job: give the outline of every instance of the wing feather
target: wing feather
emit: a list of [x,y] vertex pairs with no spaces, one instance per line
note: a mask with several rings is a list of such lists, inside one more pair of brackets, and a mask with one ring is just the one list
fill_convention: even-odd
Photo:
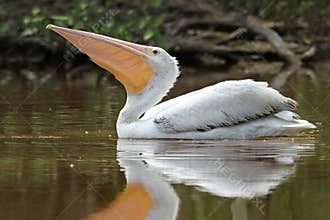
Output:
[[225,81],[178,97],[162,103],[154,107],[145,114],[144,118],[148,118],[152,117],[154,122],[158,128],[165,132],[184,132],[197,130],[198,131],[206,131],[220,127],[232,126],[262,117],[277,113],[286,110],[293,111],[297,105],[295,101],[280,94],[277,90],[270,88],[266,82],[256,82],[252,80],[240,80],[236,81]]

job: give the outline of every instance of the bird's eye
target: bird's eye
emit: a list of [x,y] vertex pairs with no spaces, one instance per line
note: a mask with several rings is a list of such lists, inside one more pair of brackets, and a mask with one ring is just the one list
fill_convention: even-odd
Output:
[[151,52],[153,52],[153,54],[157,55],[159,52],[157,49],[155,49]]

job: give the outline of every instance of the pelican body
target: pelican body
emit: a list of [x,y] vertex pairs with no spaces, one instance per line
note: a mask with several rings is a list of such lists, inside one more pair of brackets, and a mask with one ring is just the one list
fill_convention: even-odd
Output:
[[293,100],[282,95],[274,89],[270,88],[266,82],[258,82],[251,80],[239,80],[222,82],[160,103],[162,99],[174,85],[180,73],[177,60],[161,48],[137,44],[109,37],[83,31],[50,25],[46,27],[56,32],[73,44],[83,53],[87,54],[93,62],[110,72],[123,84],[127,93],[126,104],[120,112],[116,125],[119,138],[156,139],[163,138],[170,139],[247,139],[270,136],[289,136],[294,135],[303,130],[315,128],[313,124],[305,120],[301,120],[298,115],[294,113],[297,103]]

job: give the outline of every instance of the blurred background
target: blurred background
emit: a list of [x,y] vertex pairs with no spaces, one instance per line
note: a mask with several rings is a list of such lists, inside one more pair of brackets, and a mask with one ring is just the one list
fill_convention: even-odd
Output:
[[[17,1],[1,1],[0,14],[0,45],[1,49],[0,64],[1,68],[0,83],[6,83],[18,76],[23,80],[37,80],[49,74],[53,77],[70,78],[79,78],[91,69],[96,69],[87,59],[60,37],[45,28],[49,23],[61,26],[85,30],[135,42],[159,46],[167,49],[173,55],[178,57],[181,65],[185,67],[203,68],[203,72],[214,72],[221,74],[226,73],[236,75],[254,77],[266,74],[274,76],[284,72],[298,72],[312,77],[318,61],[327,59],[329,50],[330,6],[326,0],[315,1],[311,0],[288,0],[228,1],[220,0],[198,1],[175,0],[171,1],[154,0],[146,1],[137,0],[125,1],[119,0],[103,1],[99,0],[90,2],[85,0],[63,1],[48,1],[44,0],[30,1],[19,0]],[[189,72],[189,68],[184,73]]]

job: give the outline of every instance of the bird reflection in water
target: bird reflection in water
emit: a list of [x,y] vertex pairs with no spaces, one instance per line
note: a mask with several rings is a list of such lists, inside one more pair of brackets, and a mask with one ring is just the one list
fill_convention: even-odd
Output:
[[[118,151],[117,156],[120,166],[124,169],[127,182],[125,190],[117,196],[109,206],[90,215],[85,219],[92,220],[105,220],[109,219],[128,220],[176,220],[179,210],[179,198],[171,184],[183,184],[220,197],[229,198],[235,198],[231,205],[232,219],[248,219],[247,212],[247,201],[253,199],[270,194],[273,190],[295,172],[295,161],[304,151],[313,149],[313,144],[301,144],[288,139],[271,139],[273,140],[229,141],[209,141],[205,142],[191,141],[145,140],[118,140]],[[262,213],[264,207],[256,200],[255,204]]]

